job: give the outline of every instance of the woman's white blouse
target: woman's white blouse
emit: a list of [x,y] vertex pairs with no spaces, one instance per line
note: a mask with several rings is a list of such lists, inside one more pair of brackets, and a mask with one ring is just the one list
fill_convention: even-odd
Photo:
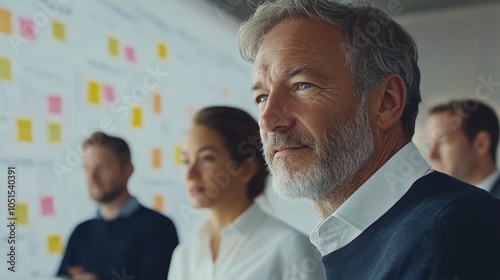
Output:
[[197,233],[190,241],[181,243],[175,250],[170,266],[168,280],[313,280],[324,279],[321,257],[318,251],[310,242],[308,237],[284,223],[262,211],[257,205],[253,204],[232,223],[222,230],[220,247],[216,261],[212,261],[210,245],[211,232],[207,221],[198,229]]

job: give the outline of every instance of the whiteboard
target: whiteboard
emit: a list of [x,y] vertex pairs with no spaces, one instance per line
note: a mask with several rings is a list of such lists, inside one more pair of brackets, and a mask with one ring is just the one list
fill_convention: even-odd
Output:
[[[16,215],[15,273],[9,272],[7,259],[9,231],[0,230],[0,251],[3,256],[0,267],[0,279],[41,279],[53,276],[60,262],[67,240],[76,225],[96,215],[97,204],[89,198],[81,164],[81,144],[86,137],[96,130],[123,137],[130,145],[135,170],[129,182],[129,190],[141,203],[170,217],[176,225],[181,242],[188,238],[208,213],[191,208],[182,180],[182,170],[178,158],[179,146],[196,110],[209,105],[228,105],[243,108],[256,118],[257,112],[250,95],[251,67],[239,57],[235,38],[240,23],[208,1],[149,0],[145,1],[91,0],[83,1],[55,0],[3,0],[0,4],[0,135],[0,178],[2,186],[0,218],[6,225],[10,216],[5,198],[7,193],[8,167],[15,167]],[[306,234],[313,227],[317,218],[309,202],[301,201],[296,204],[282,201],[268,188],[266,195],[258,201],[264,209],[286,220]]]

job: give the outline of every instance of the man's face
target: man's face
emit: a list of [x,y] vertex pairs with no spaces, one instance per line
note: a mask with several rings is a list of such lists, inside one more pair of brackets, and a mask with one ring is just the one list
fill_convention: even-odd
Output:
[[343,36],[340,28],[308,19],[293,19],[281,22],[269,32],[259,50],[255,62],[253,74],[253,94],[260,111],[259,125],[267,163],[274,177],[274,187],[281,196],[290,198],[305,197],[319,199],[338,186],[348,183],[373,153],[373,136],[364,106],[358,106],[355,94],[356,87],[353,76],[347,67],[342,49]]
[[461,119],[458,115],[450,113],[436,113],[430,115],[427,124],[426,130],[427,138],[430,142],[431,146],[428,157],[433,161],[433,166],[436,170],[447,174],[461,180],[466,181],[473,175],[476,163],[476,159],[472,145],[463,131],[461,125]]
[[89,146],[84,150],[83,163],[90,196],[95,200],[102,203],[105,202],[110,202],[126,191],[128,179],[131,173],[127,171],[127,166],[121,163],[112,149],[105,145],[92,145],[94,146]]

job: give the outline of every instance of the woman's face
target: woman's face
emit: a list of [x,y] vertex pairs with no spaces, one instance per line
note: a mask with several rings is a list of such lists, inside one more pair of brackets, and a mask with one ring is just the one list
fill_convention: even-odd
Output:
[[235,162],[231,157],[230,153],[224,145],[224,140],[220,134],[215,130],[203,125],[194,125],[187,133],[183,142],[182,149],[182,157],[185,170],[185,183],[193,207],[198,208],[209,208],[238,202],[247,198],[246,176],[244,176],[244,169]]

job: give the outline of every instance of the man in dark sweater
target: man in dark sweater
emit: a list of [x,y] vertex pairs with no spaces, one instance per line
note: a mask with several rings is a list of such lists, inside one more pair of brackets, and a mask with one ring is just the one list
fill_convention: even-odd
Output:
[[420,97],[420,76],[416,44],[408,33],[384,12],[367,5],[341,4],[337,1],[317,0],[276,0],[263,3],[241,27],[238,38],[242,57],[254,64],[252,92],[260,113],[259,124],[266,160],[273,177],[273,186],[280,196],[288,198],[310,198],[324,218],[311,233],[311,240],[321,253],[327,279],[500,279],[500,201],[486,192],[431,169],[412,142]]
[[83,145],[84,151],[83,160],[90,196],[99,203],[99,209],[96,218],[84,222],[77,226],[69,239],[65,254],[57,274],[59,276],[68,276],[72,279],[100,280],[121,279],[166,279],[172,254],[178,243],[178,239],[175,227],[170,219],[139,204],[136,198],[132,197],[128,192],[127,183],[133,171],[129,147],[125,141],[119,138],[107,135],[101,132],[96,132],[87,139]]

